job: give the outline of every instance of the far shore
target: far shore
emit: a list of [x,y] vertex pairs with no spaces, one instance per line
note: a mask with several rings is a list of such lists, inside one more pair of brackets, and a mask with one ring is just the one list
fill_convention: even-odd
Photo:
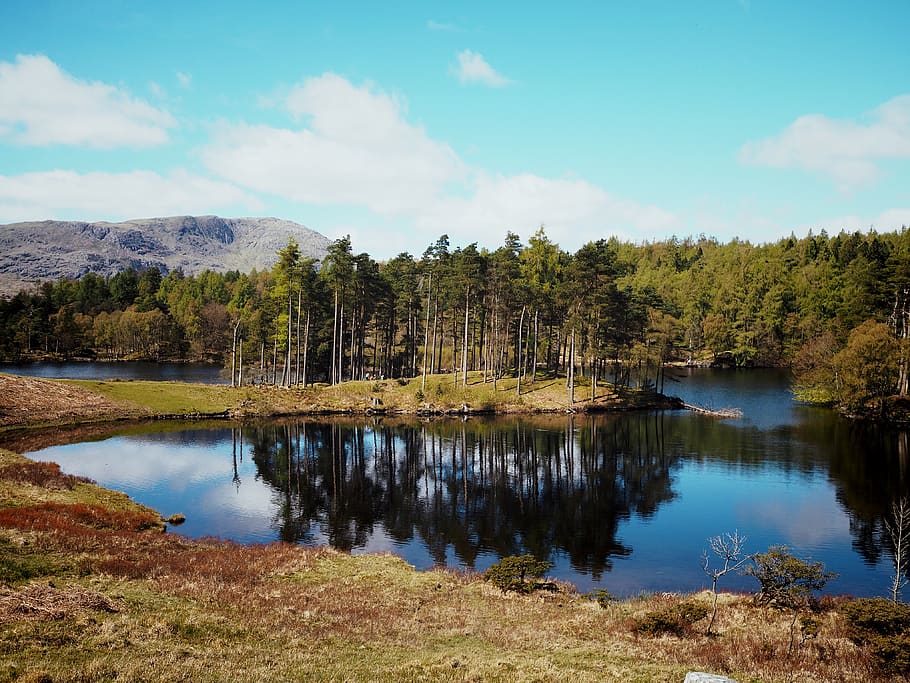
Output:
[[598,412],[655,409],[685,409],[682,400],[649,391],[599,384],[593,397],[590,383],[576,385],[574,402],[570,403],[565,377],[538,378],[535,382],[523,381],[520,395],[516,378],[483,381],[482,373],[469,373],[466,385],[450,374],[414,378],[348,382],[304,388],[251,385],[235,386],[196,383],[138,380],[51,380],[0,373],[0,432],[15,429],[150,419],[240,419],[306,415],[403,415],[424,416]]

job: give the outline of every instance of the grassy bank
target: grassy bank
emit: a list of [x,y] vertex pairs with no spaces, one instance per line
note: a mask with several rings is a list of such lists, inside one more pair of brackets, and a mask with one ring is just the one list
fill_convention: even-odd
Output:
[[438,570],[419,572],[392,555],[352,556],[328,549],[278,544],[245,547],[214,541],[193,541],[160,530],[159,516],[122,495],[60,473],[55,468],[0,449],[0,680],[46,681],[125,680],[259,681],[278,680],[603,681],[681,681],[689,669],[725,673],[740,681],[881,681],[866,652],[849,641],[836,599],[814,615],[818,629],[789,654],[790,614],[755,606],[749,596],[723,595],[714,636],[704,636],[704,620],[676,635],[648,634],[634,628],[647,617],[689,600],[709,605],[711,595],[648,595],[600,604],[564,585],[530,594],[502,593],[477,575]]
[[580,384],[576,389],[576,401],[570,405],[564,377],[538,379],[533,385],[525,380],[519,396],[515,378],[484,382],[481,373],[470,373],[466,387],[451,375],[428,376],[425,387],[421,378],[371,381],[352,381],[333,386],[295,387],[250,386],[236,387],[175,382],[44,380],[0,374],[0,430],[28,426],[46,426],[129,419],[203,417],[223,416],[236,418],[331,413],[367,414],[374,413],[406,414],[559,412],[569,410],[624,410],[651,407],[679,407],[674,403],[654,393],[600,385],[593,400],[590,385]]
[[[245,547],[216,541],[193,541],[163,530],[160,515],[118,494],[0,448],[0,681],[171,680],[218,681],[322,680],[561,681],[681,681],[689,669],[724,673],[740,681],[884,681],[867,651],[851,642],[837,599],[828,599],[790,649],[790,613],[756,606],[749,596],[724,595],[712,637],[703,619],[673,635],[635,628],[690,601],[709,606],[710,593],[642,595],[628,600],[597,602],[565,585],[527,595],[501,592],[477,575],[441,570],[419,572],[392,555],[351,556],[330,549],[278,544]],[[0,421],[8,430],[26,425],[99,422],[84,428],[102,428],[104,420],[190,415],[250,416],[320,412],[488,410],[507,412],[567,409],[564,379],[541,380],[518,398],[514,383],[501,382],[496,390],[476,375],[464,389],[448,375],[431,378],[421,394],[420,380],[360,382],[316,389],[236,388],[160,382],[52,382],[0,376]],[[603,387],[594,404],[576,403],[575,409],[621,409],[653,405],[660,398],[645,394],[620,394]]]

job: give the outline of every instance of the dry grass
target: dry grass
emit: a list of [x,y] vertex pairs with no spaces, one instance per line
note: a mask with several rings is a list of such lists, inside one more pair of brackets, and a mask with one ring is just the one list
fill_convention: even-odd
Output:
[[122,406],[96,393],[65,382],[15,376],[0,373],[0,429],[27,424],[48,424],[66,422],[119,419],[129,416],[139,416],[135,412],[125,411]]
[[428,376],[425,389],[421,379],[346,382],[338,385],[288,389],[277,387],[207,385],[177,382],[44,380],[0,374],[0,432],[13,432],[17,429],[140,419],[274,416],[330,413],[361,414],[376,412],[415,414],[420,412],[441,413],[481,412],[516,413],[600,410],[623,410],[665,405],[660,398],[650,393],[599,386],[595,400],[590,400],[590,385],[578,384],[575,404],[569,404],[564,378],[541,378],[532,384],[525,380],[519,397],[516,378],[500,379],[495,389],[491,380],[484,382],[481,373],[471,372],[465,387],[450,374]]
[[34,580],[0,593],[0,679],[21,676],[54,680],[284,680],[603,681],[680,681],[690,669],[724,672],[741,681],[867,681],[874,674],[864,653],[849,641],[834,604],[818,615],[821,635],[788,656],[789,615],[756,607],[748,597],[723,596],[714,637],[697,633],[685,638],[636,636],[629,625],[642,616],[686,599],[710,602],[708,593],[693,596],[659,595],[612,603],[605,609],[568,589],[525,596],[502,593],[476,576],[440,571],[418,572],[393,555],[350,556],[336,551],[275,544],[245,547],[223,542],[192,542],[171,534],[131,531],[128,515],[114,515],[102,523],[75,506],[53,509],[53,527],[15,521],[11,508],[0,520],[6,536],[26,538],[33,549],[79,557],[85,574]]
[[[690,669],[727,674],[739,681],[853,681],[888,680],[873,667],[868,653],[850,642],[837,600],[826,600],[817,615],[818,635],[788,654],[790,614],[755,606],[748,596],[722,595],[714,636],[705,636],[702,621],[685,637],[635,635],[633,627],[644,615],[692,600],[710,604],[709,592],[687,596],[659,594],[599,605],[562,585],[557,592],[503,593],[475,575],[439,570],[418,572],[393,555],[352,556],[328,549],[279,544],[248,546],[216,541],[195,541],[143,527],[159,520],[154,513],[116,497],[119,507],[84,501],[99,487],[77,482],[71,489],[48,486],[55,478],[36,475],[2,482],[16,496],[0,500],[0,681],[171,680],[220,681],[322,680],[331,681],[681,681]],[[0,450],[0,470],[32,472],[23,457]]]

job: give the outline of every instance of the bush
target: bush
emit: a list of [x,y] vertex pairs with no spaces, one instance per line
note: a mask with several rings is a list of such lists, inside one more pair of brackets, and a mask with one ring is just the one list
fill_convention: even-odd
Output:
[[678,637],[682,637],[691,631],[691,626],[708,616],[710,610],[706,605],[693,601],[685,601],[656,611],[650,612],[634,623],[632,629],[634,633],[654,636],[664,634],[669,634]]
[[808,607],[812,602],[814,592],[822,590],[828,581],[838,576],[833,572],[827,571],[822,563],[818,562],[811,563],[800,559],[791,554],[787,546],[772,546],[767,552],[753,555],[754,565],[746,569],[744,573],[753,576],[760,583],[760,591],[756,599],[759,604],[764,605],[774,604],[780,607],[796,610]]
[[845,617],[856,639],[862,640],[863,634],[894,635],[902,633],[910,627],[910,606],[892,602],[883,598],[856,599],[843,606],[841,610]]
[[897,673],[910,673],[910,634],[906,634],[910,626],[910,606],[889,601],[883,598],[853,600],[841,609],[849,625],[851,639],[859,645],[868,645],[872,654],[884,670]]
[[586,597],[598,603],[601,608],[607,608],[611,603],[619,601],[620,599],[605,589],[599,589],[587,594]]
[[520,556],[507,556],[491,566],[484,574],[484,579],[490,582],[504,593],[508,591],[523,593],[528,593],[545,585],[537,580],[553,565],[548,561],[538,559],[531,555],[527,554]]
[[51,489],[72,490],[77,483],[95,483],[90,479],[74,475],[64,474],[56,463],[46,462],[34,462],[30,461],[8,465],[0,470],[0,479],[20,484],[29,484],[40,487]]

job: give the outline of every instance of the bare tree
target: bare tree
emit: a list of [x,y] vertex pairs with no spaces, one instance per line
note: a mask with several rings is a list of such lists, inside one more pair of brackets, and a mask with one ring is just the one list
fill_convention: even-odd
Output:
[[890,518],[884,520],[885,527],[891,539],[893,547],[893,554],[894,574],[891,584],[891,598],[894,603],[900,602],[900,595],[902,590],[907,584],[906,574],[910,560],[910,499],[903,498],[892,503]]
[[712,553],[723,563],[718,567],[712,567],[710,558],[707,550],[703,551],[702,564],[703,570],[708,577],[712,579],[712,589],[713,597],[712,614],[705,634],[710,635],[716,618],[718,597],[717,584],[719,579],[728,573],[738,570],[751,560],[751,556],[744,553],[746,537],[741,536],[736,529],[732,534],[728,533],[707,539]]

